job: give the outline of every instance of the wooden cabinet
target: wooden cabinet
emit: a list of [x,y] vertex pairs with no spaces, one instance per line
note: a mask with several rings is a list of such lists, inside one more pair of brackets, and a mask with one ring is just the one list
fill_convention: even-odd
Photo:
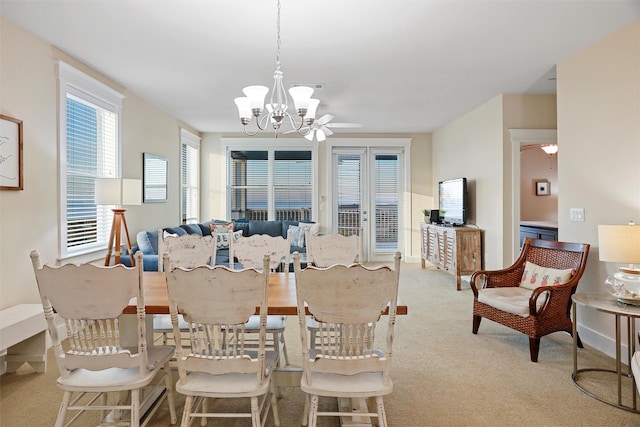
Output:
[[482,268],[481,235],[481,229],[469,227],[453,227],[431,224],[421,223],[421,260],[422,268],[425,268],[425,261],[453,274],[456,278],[456,289],[461,290],[461,276],[470,274]]

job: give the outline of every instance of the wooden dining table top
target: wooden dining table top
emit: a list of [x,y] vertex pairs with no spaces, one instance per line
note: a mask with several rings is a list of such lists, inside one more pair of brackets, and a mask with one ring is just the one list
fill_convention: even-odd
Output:
[[[295,280],[295,273],[272,273],[269,275],[268,296],[268,315],[297,315],[296,287]],[[146,314],[169,314],[168,294],[166,284],[165,274],[162,272],[157,272],[145,271],[143,274],[145,306]],[[397,315],[406,315],[408,312],[408,306],[398,299],[397,306]],[[135,298],[124,311],[125,314],[136,314]]]

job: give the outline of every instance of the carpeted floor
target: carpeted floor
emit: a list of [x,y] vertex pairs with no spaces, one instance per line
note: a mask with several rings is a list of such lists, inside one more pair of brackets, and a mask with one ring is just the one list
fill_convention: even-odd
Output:
[[[556,333],[542,339],[538,364],[529,361],[528,337],[484,319],[476,336],[471,333],[472,293],[467,283],[463,283],[463,290],[457,293],[453,276],[438,270],[420,268],[420,264],[403,264],[401,268],[400,296],[409,305],[409,316],[398,316],[394,348],[393,370],[394,392],[384,399],[390,427],[437,426],[640,426],[640,415],[621,410],[602,403],[580,392],[572,383],[572,340],[568,334]],[[36,374],[26,364],[15,374],[2,375],[0,386],[0,423],[3,427],[24,426],[50,426],[54,423],[62,393],[55,385],[58,369],[50,356],[47,374]],[[298,388],[285,389],[279,404],[282,426],[300,426],[304,395]],[[610,374],[591,374],[582,381],[600,394],[615,399],[615,377]],[[579,367],[613,368],[614,360],[588,347],[579,351]],[[300,365],[299,331],[296,318],[289,318],[287,325],[286,338],[292,365]],[[150,426],[169,426],[166,404],[151,420]],[[249,420],[209,420],[209,426],[249,426]],[[626,403],[631,404],[631,381],[625,379],[622,385]],[[339,426],[337,419],[324,418],[319,421],[318,427]],[[335,407],[335,401],[327,400],[321,403],[326,407]],[[178,417],[182,410],[183,400],[178,394]],[[90,426],[92,420],[83,420],[75,425]],[[269,415],[267,427],[274,423]],[[238,407],[248,404],[237,402]]]

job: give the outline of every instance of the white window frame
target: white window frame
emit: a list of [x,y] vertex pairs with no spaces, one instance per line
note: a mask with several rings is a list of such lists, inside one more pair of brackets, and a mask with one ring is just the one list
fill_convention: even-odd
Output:
[[[228,175],[229,156],[231,151],[268,151],[270,162],[273,162],[273,152],[278,151],[311,151],[312,155],[312,206],[311,217],[313,221],[318,221],[318,145],[317,141],[310,145],[306,140],[300,141],[287,138],[282,139],[274,138],[222,138],[222,149],[225,154],[224,159],[224,172],[223,181],[225,184],[226,217],[231,218],[231,205]],[[274,218],[272,195],[273,193],[272,173],[270,170],[269,175],[269,189],[269,217]]]
[[[185,223],[195,223],[199,222],[200,212],[200,203],[199,199],[200,185],[200,147],[201,139],[200,137],[185,129],[181,129],[181,134],[180,167],[181,167],[180,174],[180,215],[181,221]],[[197,158],[195,166],[197,176],[195,186],[196,202],[195,211],[197,214],[196,218],[191,218],[192,221],[190,222],[190,218],[186,218],[187,213],[183,211],[183,199],[185,190],[189,183],[183,182],[184,170],[184,160],[182,157],[183,150],[181,149],[185,146],[195,149],[197,152]]]
[[82,245],[72,248],[67,248],[67,127],[67,94],[71,94],[81,99],[111,111],[117,115],[116,126],[116,169],[110,177],[115,178],[121,177],[121,117],[122,101],[125,96],[81,71],[62,61],[57,61],[59,89],[58,95],[59,107],[59,129],[58,142],[59,172],[58,176],[59,208],[59,258],[63,259],[105,249],[107,245],[109,232],[98,234],[98,239],[96,243]]

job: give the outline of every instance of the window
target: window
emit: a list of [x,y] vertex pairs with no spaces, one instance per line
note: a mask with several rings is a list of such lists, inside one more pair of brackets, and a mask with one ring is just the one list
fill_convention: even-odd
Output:
[[230,150],[228,158],[228,190],[230,219],[268,220],[311,220],[313,201],[313,154],[311,150],[260,150],[250,151]]
[[199,154],[200,138],[189,131],[182,129],[181,132],[181,216],[183,224],[191,224],[199,222]]
[[58,73],[60,88],[60,126],[59,145],[60,173],[59,192],[61,196],[60,205],[60,233],[59,256],[64,258],[106,248],[111,227],[112,213],[110,206],[97,206],[95,200],[95,178],[120,178],[119,149],[119,134],[120,112],[123,96],[112,89],[63,62],[58,62]]

